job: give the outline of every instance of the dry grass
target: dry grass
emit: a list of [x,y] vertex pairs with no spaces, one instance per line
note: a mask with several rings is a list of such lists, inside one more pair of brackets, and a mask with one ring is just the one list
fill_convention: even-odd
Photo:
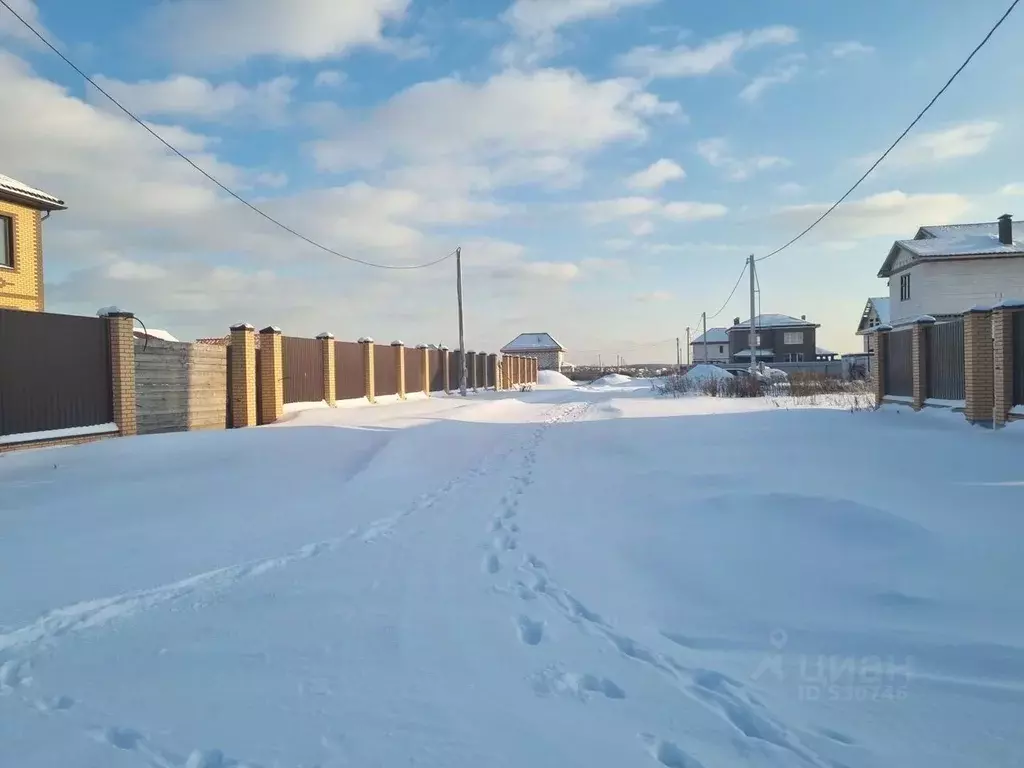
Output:
[[706,379],[693,381],[682,376],[674,376],[652,383],[653,390],[661,395],[675,397],[690,394],[714,397],[739,398],[763,397],[779,408],[802,407],[820,407],[841,409],[853,411],[868,410],[874,407],[874,398],[869,381],[846,381],[814,373],[797,372],[791,375],[788,380],[767,381],[745,376],[720,379]]

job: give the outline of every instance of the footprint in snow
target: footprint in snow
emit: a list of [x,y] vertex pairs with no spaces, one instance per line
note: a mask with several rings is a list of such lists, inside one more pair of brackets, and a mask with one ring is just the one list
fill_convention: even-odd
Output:
[[501,568],[500,560],[496,554],[490,553],[483,558],[482,568],[486,573],[495,574],[499,572]]
[[543,638],[545,625],[543,621],[535,621],[525,615],[520,615],[516,621],[519,639],[523,643],[527,645],[534,646],[539,645]]
[[701,763],[687,754],[673,742],[660,739],[651,734],[641,733],[640,739],[652,757],[667,768],[703,768]]

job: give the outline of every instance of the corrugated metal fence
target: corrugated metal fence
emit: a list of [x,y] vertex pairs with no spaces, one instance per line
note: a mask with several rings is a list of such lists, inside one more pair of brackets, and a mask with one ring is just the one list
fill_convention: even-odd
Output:
[[885,392],[892,395],[910,397],[913,393],[912,331],[908,329],[890,332],[889,336],[886,354],[885,377]]
[[422,367],[423,349],[406,349],[404,353],[405,355],[405,393],[422,392],[424,388],[423,373]]
[[445,389],[444,371],[442,363],[442,358],[440,350],[430,349],[428,355],[429,356],[430,388],[431,392],[439,392]]
[[964,350],[964,326],[963,319],[940,323],[926,328],[926,353],[927,397],[948,400],[964,400],[966,396]]
[[284,336],[282,340],[283,403],[314,402],[325,400],[322,341],[315,339]]
[[336,398],[340,400],[365,397],[366,392],[364,354],[361,343],[345,342],[335,341],[335,378]]
[[374,370],[375,382],[374,387],[375,395],[383,396],[398,394],[398,374],[395,348],[387,345],[380,345],[374,344]]
[[0,436],[106,424],[113,421],[112,380],[107,323],[99,318],[0,309],[0,416]]

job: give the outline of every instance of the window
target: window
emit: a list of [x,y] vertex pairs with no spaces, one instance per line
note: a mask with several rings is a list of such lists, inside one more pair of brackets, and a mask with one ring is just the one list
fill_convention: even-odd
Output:
[[785,356],[785,362],[790,363],[801,363],[804,361],[804,357],[803,353],[787,353]]
[[14,254],[13,221],[8,217],[0,216],[0,267],[14,268]]
[[906,273],[900,277],[900,300],[905,301],[911,298],[910,274]]
[[804,342],[804,336],[803,332],[784,332],[784,345],[802,345]]
[[724,345],[719,345],[719,354],[724,354]]

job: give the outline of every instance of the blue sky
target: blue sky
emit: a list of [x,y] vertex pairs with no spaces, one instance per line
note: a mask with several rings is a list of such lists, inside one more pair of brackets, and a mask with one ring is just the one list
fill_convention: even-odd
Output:
[[[202,0],[146,2],[17,0],[13,5],[47,32],[69,57],[196,162],[286,223],[338,251],[394,265],[427,261],[464,246],[469,345],[490,350],[524,330],[549,331],[570,349],[570,359],[675,359],[670,339],[722,305],[748,253],[765,254],[811,222],[905,126],[1005,9],[1006,0],[894,0],[836,4],[810,0],[733,0],[702,6],[670,0]],[[275,229],[229,198],[117,113],[58,59],[32,43],[6,11],[0,9],[0,56],[5,120],[0,127],[0,171],[64,198],[70,207],[46,222],[47,308],[83,314],[114,303],[183,338],[220,334],[232,323],[275,324],[298,336],[329,330],[339,336],[455,343],[454,264],[413,272],[370,270],[324,254]],[[820,323],[819,342],[841,352],[860,348],[852,333],[866,298],[888,290],[875,275],[891,242],[927,224],[993,220],[1022,200],[1024,171],[1011,143],[1021,124],[1019,41],[1024,17],[1015,15],[897,152],[819,231],[761,266],[762,310],[807,316]],[[743,289],[712,324],[748,314]]]

